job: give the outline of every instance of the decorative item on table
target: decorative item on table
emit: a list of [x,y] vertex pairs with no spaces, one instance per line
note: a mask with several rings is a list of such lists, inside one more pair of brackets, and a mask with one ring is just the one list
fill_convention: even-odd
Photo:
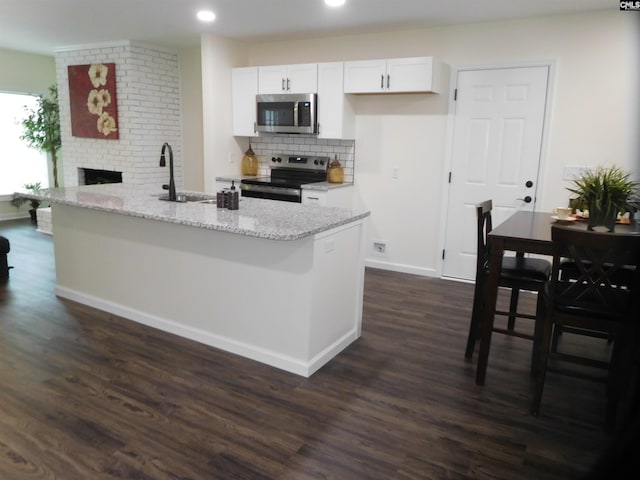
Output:
[[573,200],[588,209],[588,230],[600,230],[613,231],[618,217],[629,212],[633,213],[639,209],[638,182],[630,180],[630,174],[621,168],[616,166],[608,167],[599,166],[594,169],[588,170],[580,177],[574,180],[572,188],[567,187],[568,191],[578,196]]
[[344,169],[341,165],[336,154],[333,161],[329,165],[327,169],[327,182],[332,183],[340,184],[344,182]]
[[110,139],[119,139],[115,63],[96,63],[96,64],[68,66],[69,95],[70,99],[71,129],[73,136],[78,137]]
[[258,173],[259,162],[257,157],[253,151],[250,144],[242,159],[241,167],[241,171],[242,175],[257,175]]
[[571,216],[572,210],[570,207],[558,207],[553,210],[554,214],[552,218],[557,221],[562,222],[574,221],[575,218]]

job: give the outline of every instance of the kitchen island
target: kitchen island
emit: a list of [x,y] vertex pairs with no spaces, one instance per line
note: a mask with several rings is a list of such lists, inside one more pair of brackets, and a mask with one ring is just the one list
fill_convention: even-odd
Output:
[[39,191],[38,198],[51,203],[57,279],[55,294],[102,310],[304,376],[309,376],[360,336],[364,273],[363,242],[368,212],[248,198],[241,198],[239,210],[218,209],[215,204],[198,202],[177,203],[159,200],[162,190],[156,187],[109,184]]

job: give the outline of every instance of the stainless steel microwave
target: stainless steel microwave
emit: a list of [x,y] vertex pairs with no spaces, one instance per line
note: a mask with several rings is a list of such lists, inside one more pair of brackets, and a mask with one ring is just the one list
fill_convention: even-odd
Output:
[[317,94],[270,94],[270,95],[256,95],[257,117],[257,131],[261,132],[317,134]]

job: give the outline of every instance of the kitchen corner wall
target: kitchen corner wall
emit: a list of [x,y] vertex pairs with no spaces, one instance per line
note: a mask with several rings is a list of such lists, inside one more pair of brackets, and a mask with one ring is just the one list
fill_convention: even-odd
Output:
[[[169,176],[168,169],[159,167],[160,150],[163,142],[169,142],[173,149],[176,186],[182,186],[182,147],[179,54],[158,48],[126,42],[90,46],[83,46],[60,50],[55,53],[56,73],[59,90],[60,113],[64,169],[64,186],[77,186],[79,181],[78,168],[87,168],[122,172],[123,182],[133,184],[159,184],[168,183]],[[118,110],[119,140],[113,140],[75,137],[71,135],[71,125],[67,66],[72,65],[82,65],[96,63],[115,63]]]

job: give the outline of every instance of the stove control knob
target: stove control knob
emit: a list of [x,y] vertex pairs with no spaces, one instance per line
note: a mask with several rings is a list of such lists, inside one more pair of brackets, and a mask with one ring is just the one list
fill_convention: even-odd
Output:
[[319,162],[322,167],[325,163],[325,161],[324,160],[320,160],[320,162]]
[[276,157],[272,157],[271,160],[274,164],[276,161]]
[[317,165],[319,165],[319,161],[316,159],[315,161],[314,159],[314,164]]
[[281,163],[282,161],[283,160],[279,157],[276,159],[278,163]]

